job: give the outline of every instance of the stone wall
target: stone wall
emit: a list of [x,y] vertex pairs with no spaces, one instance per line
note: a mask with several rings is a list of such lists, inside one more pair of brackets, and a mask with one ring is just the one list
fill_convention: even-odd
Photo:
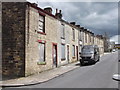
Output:
[[[27,16],[26,21],[26,47],[25,51],[26,49],[25,68],[25,76],[31,75],[32,74],[37,73],[50,69],[52,69],[53,62],[52,59],[53,58],[52,55],[52,50],[53,46],[52,45],[53,43],[57,43],[58,40],[57,35],[58,31],[57,33],[57,19],[54,18],[46,14],[45,15],[45,34],[42,34],[37,32],[38,30],[38,23],[39,15],[38,11],[40,10],[34,8],[30,6],[28,6],[28,8],[26,10],[26,18]],[[39,44],[38,40],[44,41],[46,42],[45,45],[45,64],[37,64],[40,62],[39,59],[40,58],[39,53]],[[29,21],[27,24],[28,18],[29,16]],[[28,27],[29,25],[29,29]]]
[[25,69],[24,71],[25,64],[24,66],[25,58],[25,11],[26,3],[10,2],[3,2],[2,5],[2,70],[3,78],[4,80],[4,76],[8,76],[9,74],[9,78],[11,76],[24,76],[25,74]]

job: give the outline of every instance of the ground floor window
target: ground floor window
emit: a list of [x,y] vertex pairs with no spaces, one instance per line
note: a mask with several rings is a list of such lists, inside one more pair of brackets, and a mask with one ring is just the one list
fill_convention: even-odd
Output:
[[41,62],[45,62],[45,43],[39,43],[39,61]]
[[61,44],[61,60],[65,60],[65,44]]
[[72,48],[73,48],[72,51],[72,56],[75,57],[75,45],[73,45]]

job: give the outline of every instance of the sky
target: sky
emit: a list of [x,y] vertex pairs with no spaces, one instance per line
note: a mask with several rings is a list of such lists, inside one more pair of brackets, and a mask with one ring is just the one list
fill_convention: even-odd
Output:
[[118,41],[116,37],[118,37],[118,2],[101,2],[97,0],[97,2],[95,1],[89,0],[88,2],[70,1],[70,0],[66,2],[53,1],[55,2],[48,0],[50,1],[42,2],[38,0],[29,0],[27,1],[38,3],[39,7],[43,9],[47,7],[52,7],[53,11],[53,14],[55,14],[56,7],[58,10],[62,10],[62,13],[63,17],[62,17],[65,21],[72,22],[77,22],[75,23],[87,29],[88,29],[96,34],[100,34],[104,35],[105,31],[107,33],[110,38],[111,41],[116,41],[114,42],[118,43]]

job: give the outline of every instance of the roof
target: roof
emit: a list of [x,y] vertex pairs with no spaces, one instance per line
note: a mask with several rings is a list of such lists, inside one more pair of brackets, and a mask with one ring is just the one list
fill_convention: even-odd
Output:
[[89,31],[83,27],[79,26],[78,28],[78,25],[73,25],[66,21],[62,19],[57,19],[59,18],[55,17],[56,16],[52,14],[47,12],[36,5],[32,4],[34,3],[27,2],[28,5],[46,14],[56,19],[69,25],[72,27],[77,29],[80,30],[82,29],[84,31],[92,34],[93,36],[94,34],[94,33],[90,31]]

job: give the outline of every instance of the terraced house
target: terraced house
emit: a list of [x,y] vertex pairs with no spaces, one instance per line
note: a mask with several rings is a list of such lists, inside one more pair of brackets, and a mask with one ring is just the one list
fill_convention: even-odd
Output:
[[104,44],[103,39],[95,36],[94,33],[78,25],[77,26],[75,22],[66,22],[66,21],[62,19],[62,14],[61,10],[56,9],[56,12],[54,16],[52,13],[52,8],[48,7],[49,8],[44,8],[44,10],[38,7],[37,4],[33,3],[25,2],[21,3],[15,2],[17,3],[9,2],[10,3],[5,2],[3,3],[2,4],[2,43],[3,47],[2,52],[2,70],[3,76],[10,76],[8,75],[15,76],[27,76],[32,74],[37,73],[54,68],[59,67],[63,65],[77,61],[80,59],[79,52],[81,51],[81,47],[84,45],[91,45],[95,44],[100,46],[101,50],[101,54],[103,54],[103,46]]

